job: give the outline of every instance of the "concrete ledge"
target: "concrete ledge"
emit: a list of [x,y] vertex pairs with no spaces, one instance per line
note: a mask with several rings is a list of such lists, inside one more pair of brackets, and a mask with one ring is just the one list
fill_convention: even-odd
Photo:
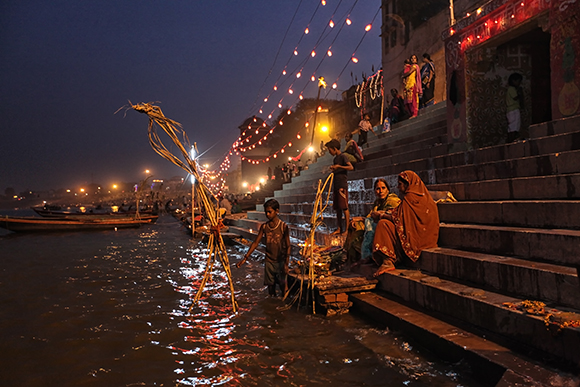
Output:
[[445,191],[450,191],[459,200],[522,200],[535,199],[539,200],[544,199],[580,199],[580,173],[558,175],[501,179],[473,182],[461,182],[441,183],[429,185],[429,189]]
[[508,227],[461,224],[442,224],[440,225],[439,246],[452,247],[472,251],[476,251],[493,254],[498,254],[548,262],[573,267],[580,267],[580,257],[577,253],[580,245],[580,231],[574,230],[553,230],[529,228]]
[[498,255],[483,254],[440,247],[423,251],[416,265],[419,269],[437,276],[442,276],[446,278],[456,278],[461,281],[495,291],[531,299],[539,300],[564,306],[569,306],[580,310],[580,290],[577,273],[575,269],[563,266],[534,262]]
[[567,375],[549,369],[519,355],[504,347],[462,329],[375,293],[367,292],[350,295],[349,299],[353,302],[353,311],[364,314],[387,325],[391,329],[401,331],[408,335],[443,359],[453,362],[464,360],[469,364],[476,379],[489,385],[500,386],[538,386],[563,385],[578,386],[579,381],[571,375]]
[[[377,287],[399,297],[405,301],[418,306],[465,322],[518,342],[522,350],[526,351],[525,347],[531,347],[530,351],[538,350],[558,359],[563,363],[580,370],[580,328],[564,328],[558,332],[546,326],[542,316],[529,314],[503,306],[504,303],[517,303],[523,300],[463,285],[453,282],[426,275],[416,270],[395,270],[382,275]],[[549,310],[559,312],[557,309],[549,308]]]
[[535,200],[531,201],[480,201],[444,203],[438,203],[440,222],[455,223],[486,224],[490,225],[494,224],[498,225],[543,228],[555,228],[576,229],[580,228],[580,201],[574,200]]

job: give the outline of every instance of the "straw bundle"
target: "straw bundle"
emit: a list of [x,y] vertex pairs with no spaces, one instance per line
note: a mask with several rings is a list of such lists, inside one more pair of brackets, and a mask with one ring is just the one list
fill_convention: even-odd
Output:
[[[235,300],[233,284],[230,267],[225,245],[220,232],[223,225],[211,200],[212,195],[210,191],[203,183],[198,172],[196,162],[189,157],[188,149],[191,148],[187,134],[181,128],[181,124],[164,116],[160,107],[147,103],[131,105],[134,110],[148,115],[149,119],[148,133],[149,141],[153,149],[161,156],[194,176],[198,183],[195,189],[199,202],[203,205],[211,226],[208,244],[209,252],[204,275],[189,312],[199,300],[207,282],[211,277],[211,272],[216,259],[220,261],[226,273],[229,282],[233,312],[237,313],[237,304]],[[183,160],[170,152],[160,139],[154,124],[158,125],[170,138],[180,151]]]

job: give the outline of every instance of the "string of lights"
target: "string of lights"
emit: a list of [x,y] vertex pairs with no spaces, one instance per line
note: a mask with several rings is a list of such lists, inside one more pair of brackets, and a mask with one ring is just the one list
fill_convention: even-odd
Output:
[[[359,25],[351,16],[359,0],[348,5],[346,10],[338,20],[343,20],[337,29],[336,16],[344,0],[340,0],[334,9],[330,17],[326,17],[324,21],[316,24],[322,26],[317,39],[308,49],[302,48],[303,44],[315,25],[314,21],[322,6],[326,6],[326,0],[321,0],[316,7],[282,69],[278,74],[273,86],[269,90],[258,110],[258,114],[262,115],[267,105],[272,102],[272,97],[277,93],[282,93],[280,97],[270,110],[266,118],[271,121],[277,109],[286,109],[286,115],[279,114],[278,122],[268,125],[265,118],[259,128],[255,124],[259,118],[255,114],[253,119],[254,125],[250,124],[233,143],[217,170],[204,170],[203,175],[210,180],[210,189],[221,191],[225,183],[225,176],[231,165],[230,158],[235,155],[240,157],[242,161],[254,164],[266,163],[273,159],[279,158],[293,146],[292,142],[288,142],[265,157],[246,156],[245,153],[264,145],[273,133],[284,125],[284,119],[293,113],[292,109],[297,102],[303,100],[307,89],[318,79],[317,75],[323,63],[335,54],[335,44],[345,27]],[[325,99],[330,92],[338,87],[338,83],[342,75],[348,66],[359,62],[356,54],[380,11],[379,7],[371,22],[365,25],[363,35],[332,85],[326,92]],[[255,108],[257,101],[268,80],[273,72],[291,28],[295,23],[298,12],[304,4],[300,1],[287,28],[269,71],[250,110]],[[381,86],[377,73],[365,80],[359,91],[360,104],[364,103],[363,96],[368,89],[372,100],[382,93]],[[317,57],[317,51],[327,39],[330,39],[325,55],[318,55],[319,60],[309,79],[303,76],[307,65],[313,58]],[[292,61],[299,57],[303,57],[293,70],[288,70]],[[290,98],[293,100],[285,107],[284,101]],[[298,132],[297,139],[301,138]]]

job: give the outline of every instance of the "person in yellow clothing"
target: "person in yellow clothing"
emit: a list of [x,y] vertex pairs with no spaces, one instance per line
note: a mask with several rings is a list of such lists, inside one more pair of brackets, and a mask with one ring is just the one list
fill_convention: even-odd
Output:
[[397,195],[389,192],[389,188],[385,179],[381,178],[374,181],[374,188],[376,199],[370,212],[366,218],[360,217],[355,217],[350,223],[346,241],[344,246],[349,260],[354,263],[360,259],[363,262],[370,261],[372,254],[372,245],[376,227],[378,220],[385,212],[398,206],[400,201]]
[[520,137],[521,117],[521,110],[523,107],[523,92],[521,87],[521,83],[523,78],[521,74],[517,73],[512,73],[508,79],[508,87],[506,93],[506,104],[507,110],[506,115],[508,122],[508,130],[506,143],[510,143],[516,140]]

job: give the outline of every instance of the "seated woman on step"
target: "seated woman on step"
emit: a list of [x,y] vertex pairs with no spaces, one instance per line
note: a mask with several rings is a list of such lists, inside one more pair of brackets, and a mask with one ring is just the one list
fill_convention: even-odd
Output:
[[346,143],[344,152],[347,157],[352,164],[363,161],[364,159],[363,155],[361,150],[357,144],[353,139],[353,134],[348,131],[345,135],[345,141]]
[[388,212],[383,215],[377,225],[373,245],[373,259],[380,268],[375,272],[375,277],[394,269],[397,261],[408,258],[414,262],[419,258],[422,250],[437,246],[439,230],[439,218],[436,204],[422,181],[414,171],[405,171],[399,174],[398,181],[399,192],[402,199],[401,204],[393,210]]
[[400,201],[396,194],[390,193],[386,179],[380,178],[375,180],[374,185],[374,190],[376,198],[372,209],[366,218],[360,217],[353,218],[349,226],[347,236],[344,247],[347,252],[348,259],[352,262],[356,262],[360,259],[368,261],[372,255],[372,248],[376,225],[381,216],[390,210],[398,206]]

